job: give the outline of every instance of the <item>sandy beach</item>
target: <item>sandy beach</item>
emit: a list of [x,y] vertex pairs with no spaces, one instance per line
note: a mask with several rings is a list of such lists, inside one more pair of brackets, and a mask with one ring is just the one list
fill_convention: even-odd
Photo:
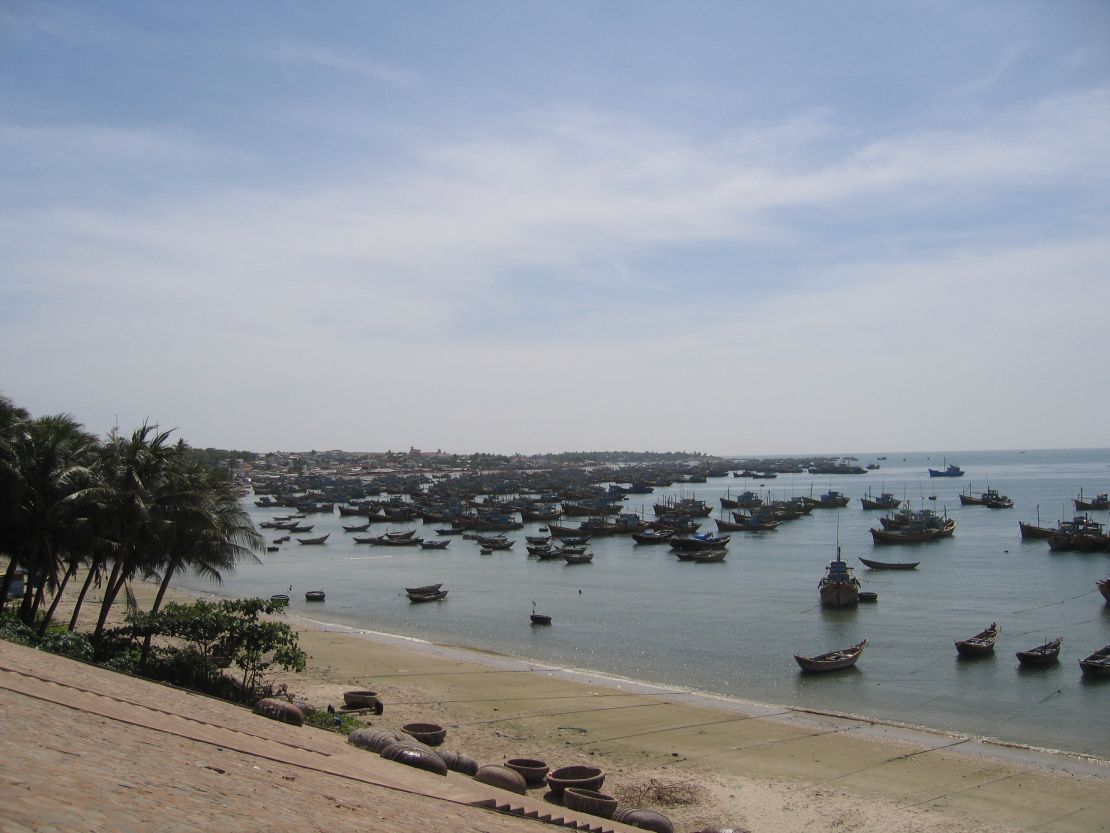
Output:
[[[627,806],[650,807],[670,817],[676,830],[693,831],[706,826],[745,828],[752,831],[844,830],[865,831],[1092,831],[1110,829],[1110,766],[1105,761],[974,740],[970,738],[711,697],[497,656],[463,651],[387,635],[361,632],[291,616],[309,660],[305,673],[276,675],[276,681],[316,706],[341,705],[345,689],[373,689],[383,697],[385,712],[364,718],[375,727],[395,728],[412,721],[440,723],[449,730],[445,747],[466,753],[485,764],[516,757],[538,758],[555,767],[585,762],[607,772],[605,790]],[[113,814],[94,787],[108,751],[93,746],[79,757],[37,748],[35,766],[59,767],[68,772],[66,802],[87,803],[106,819],[105,824],[80,829],[126,829],[109,823]],[[27,751],[9,736],[5,741],[5,779],[11,784],[27,768],[17,762]],[[319,735],[330,749],[337,737],[314,729],[278,727],[311,748]],[[5,714],[18,714],[19,696],[4,689]],[[37,711],[29,710],[18,719],[34,738]],[[63,831],[80,827],[43,822],[25,829]],[[230,811],[250,797],[223,792]],[[149,800],[173,809],[174,795],[151,795]],[[437,807],[406,811],[438,819]],[[158,758],[158,745],[135,750]],[[176,829],[205,829],[181,819]],[[119,678],[120,685],[151,685]],[[141,605],[150,588],[138,588]],[[208,774],[197,770],[191,777],[203,780]],[[83,767],[90,787],[82,788]],[[542,801],[542,790],[529,795]],[[473,829],[495,829],[483,823]]]

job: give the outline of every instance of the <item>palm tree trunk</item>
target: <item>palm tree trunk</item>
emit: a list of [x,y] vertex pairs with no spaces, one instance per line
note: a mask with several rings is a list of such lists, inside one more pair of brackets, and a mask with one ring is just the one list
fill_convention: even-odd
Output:
[[72,556],[69,566],[53,598],[40,626],[39,635],[42,636],[48,627],[64,594],[68,582],[75,574],[81,560],[76,556]]
[[96,626],[92,638],[94,642],[99,642],[104,630],[108,615],[122,582],[119,582],[123,568],[123,559],[117,559],[114,563],[112,572],[106,585]]
[[[150,612],[152,616],[158,612],[169,586],[170,581],[175,570],[175,564],[171,562],[167,567],[164,574]],[[145,667],[150,653],[152,640],[152,632],[148,632],[145,637],[140,660],[140,668]]]
[[87,575],[75,604],[68,628],[69,632],[73,632],[75,630],[85,598],[94,581],[100,570],[101,562],[97,559],[90,563],[88,575]]
[[9,560],[7,570],[0,585],[0,611],[6,607],[11,586],[20,563],[18,557],[12,556]]

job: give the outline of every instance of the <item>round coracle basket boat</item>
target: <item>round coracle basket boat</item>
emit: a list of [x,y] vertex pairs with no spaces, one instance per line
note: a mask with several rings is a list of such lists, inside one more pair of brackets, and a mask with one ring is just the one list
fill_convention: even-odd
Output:
[[587,813],[605,818],[611,818],[617,808],[618,802],[613,797],[594,790],[575,787],[567,787],[563,794],[563,806],[568,809]]
[[343,697],[345,706],[350,709],[372,709],[378,715],[383,714],[384,708],[377,692],[366,690],[353,690],[344,692]]
[[436,750],[447,766],[449,770],[470,776],[475,775],[479,768],[477,761],[473,758],[465,754],[448,750]]
[[446,736],[446,729],[438,724],[432,723],[410,723],[402,726],[402,730],[410,735],[417,740],[429,746],[436,746],[442,743]]
[[544,762],[539,760],[522,758],[516,758],[505,761],[505,766],[521,774],[528,787],[538,787],[544,785],[546,776],[549,771],[548,765]]
[[362,728],[351,732],[348,736],[348,742],[357,747],[376,753],[380,753],[390,745],[401,742],[411,741],[410,737],[402,733],[388,730],[369,728]]
[[296,726],[303,726],[305,715],[301,708],[291,702],[274,698],[263,698],[256,703],[254,709],[255,713],[277,721]]
[[383,759],[400,763],[440,775],[446,776],[448,770],[445,762],[434,750],[422,744],[413,742],[399,742],[387,746],[380,754]]
[[618,808],[611,817],[612,820],[634,827],[654,831],[654,833],[673,833],[673,825],[669,818],[659,813],[649,810],[633,808]]
[[553,796],[561,796],[565,788],[572,787],[594,790],[600,789],[605,780],[605,774],[600,768],[582,765],[573,765],[557,769],[547,774],[546,781]]
[[485,784],[523,795],[527,794],[527,787],[524,777],[518,772],[505,766],[495,765],[486,765],[479,768],[473,776],[475,780]]

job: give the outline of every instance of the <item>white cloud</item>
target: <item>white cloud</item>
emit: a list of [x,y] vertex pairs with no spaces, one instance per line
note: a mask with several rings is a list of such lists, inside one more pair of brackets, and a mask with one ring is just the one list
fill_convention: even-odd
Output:
[[[138,414],[181,425],[185,438],[203,443],[264,447],[306,445],[360,447],[417,445],[538,450],[580,446],[788,450],[802,431],[807,448],[1036,445],[1035,430],[1064,422],[1081,445],[1098,443],[1088,416],[1106,409],[1105,394],[1085,383],[1075,359],[1094,353],[1108,296],[1102,278],[1108,250],[1098,237],[990,242],[945,252],[905,248],[897,257],[820,266],[805,282],[748,297],[738,276],[738,303],[722,303],[685,267],[631,278],[623,264],[673,246],[758,243],[776,248],[780,262],[797,267],[831,241],[782,210],[839,212],[869,222],[927,192],[939,200],[968,191],[1008,193],[1047,183],[1096,189],[1106,182],[1102,159],[1110,131],[1107,91],[1102,89],[1041,102],[970,130],[889,136],[843,152],[827,148],[822,138],[845,136],[823,112],[709,143],[648,126],[566,111],[527,114],[507,134],[428,145],[412,167],[336,187],[289,186],[278,179],[268,191],[210,181],[194,193],[107,207],[3,207],[5,289],[36,293],[33,317],[9,322],[0,344],[20,358],[10,396],[47,387],[115,401],[116,412],[138,412],[158,401],[164,412]],[[223,166],[223,150],[174,131],[0,126],[0,147],[39,160],[78,158],[91,165],[123,158],[145,173],[183,157],[200,169]],[[531,339],[499,340],[496,310],[522,307],[554,286],[581,293],[590,327],[558,320],[536,301]],[[1027,372],[1043,387],[1074,387],[1068,415],[1055,414],[1044,397],[1029,398]],[[649,308],[635,298],[637,280],[673,285],[673,303]],[[628,294],[629,308],[590,297],[614,287]],[[985,418],[980,426],[957,423],[951,403]],[[998,427],[988,417],[997,406],[1022,418]],[[248,418],[265,408],[264,427]],[[450,420],[435,406],[449,399]],[[231,413],[212,415],[217,399]]]

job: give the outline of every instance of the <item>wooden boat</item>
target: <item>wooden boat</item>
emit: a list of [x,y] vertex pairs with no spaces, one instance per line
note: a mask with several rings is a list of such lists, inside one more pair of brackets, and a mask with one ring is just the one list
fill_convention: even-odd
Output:
[[945,459],[945,467],[942,471],[930,468],[928,470],[930,477],[962,477],[965,473],[960,467],[954,464],[947,464]]
[[1037,539],[1048,539],[1057,531],[1052,528],[1044,527],[1019,521],[1019,529],[1022,540]]
[[436,528],[435,530],[438,535],[445,536],[464,534],[464,530],[461,528],[452,528],[448,529],[442,528]]
[[1101,594],[1106,601],[1110,603],[1110,578],[1097,580],[1097,586]]
[[820,580],[818,586],[821,605],[829,607],[836,607],[853,606],[857,604],[860,587],[860,583],[855,577],[850,567],[842,560],[839,544],[835,559],[829,562],[825,576]]
[[862,603],[870,603],[878,601],[878,593],[871,591],[860,591],[858,594],[858,601]]
[[1081,489],[1079,496],[1073,502],[1077,511],[1104,511],[1110,509],[1110,494],[1106,493],[1100,493],[1090,500],[1084,500]]
[[275,545],[271,545],[266,547],[266,551],[269,552],[278,552],[280,549],[280,547]]
[[345,532],[366,532],[371,524],[368,521],[367,523],[358,525],[349,525],[343,524],[342,526]]
[[475,540],[480,544],[483,549],[498,550],[508,550],[515,544],[515,540],[511,540],[503,538],[490,538],[482,536],[475,536]]
[[533,600],[533,609],[530,618],[531,624],[536,625],[550,625],[552,621],[552,617],[550,615],[540,614],[536,612],[536,604]]
[[1083,659],[1079,660],[1084,676],[1088,676],[1094,678],[1101,678],[1110,677],[1110,644],[1089,655]]
[[891,529],[881,529],[871,528],[870,531],[875,544],[909,543],[922,543],[952,536],[956,526],[955,519],[948,519],[939,525],[925,525],[909,524]]
[[637,544],[653,544],[668,542],[674,534],[674,531],[669,529],[665,530],[651,529],[643,532],[634,533],[632,537]]
[[409,588],[405,588],[405,592],[410,595],[424,595],[438,592],[442,587],[442,583],[438,583],[436,584]]
[[429,549],[442,550],[447,548],[450,543],[450,539],[443,539],[441,540],[422,540],[419,545],[423,549]]
[[1013,508],[1013,501],[1007,496],[1003,495],[996,490],[988,487],[987,490],[976,496],[970,493],[970,487],[967,493],[962,493],[958,496],[962,505],[981,505],[990,508]]
[[1043,666],[1058,663],[1058,657],[1062,642],[1062,637],[1024,651],[1017,652],[1016,656],[1022,666]]
[[272,602],[276,602],[280,604],[288,604],[290,600],[289,595],[285,594],[273,594],[270,598]]
[[310,538],[299,538],[295,539],[301,544],[306,545],[321,545],[325,543],[330,534],[330,532],[321,536]]
[[696,563],[714,563],[724,561],[727,555],[727,549],[721,548],[722,549],[703,551],[694,551],[690,553],[690,560]]
[[354,538],[356,543],[368,543],[375,546],[386,546],[397,547],[418,546],[424,538],[416,537],[395,538],[385,535],[368,538]]
[[672,549],[678,551],[715,550],[725,546],[730,542],[730,536],[724,535],[714,535],[710,533],[699,533],[694,535],[684,536],[672,536],[669,542]]
[[306,601],[325,601],[325,592],[322,590],[309,590],[311,591],[306,591],[305,596]]
[[411,593],[407,593],[408,597],[411,602],[426,602],[442,600],[447,596],[449,590],[439,590],[431,593],[421,593],[415,594]]
[[864,510],[891,510],[896,509],[901,505],[901,501],[895,497],[892,493],[883,492],[877,497],[873,497],[869,490],[866,496],[861,496],[860,501]]
[[550,535],[539,535],[537,536],[525,536],[525,539],[528,544],[537,545],[548,543],[552,540]]
[[993,653],[1000,628],[997,623],[993,623],[987,628],[975,635],[964,640],[955,640],[955,646],[960,656],[975,657],[985,656]]
[[860,557],[859,560],[867,567],[874,570],[911,570],[916,568],[920,562],[886,562],[867,559]]
[[561,555],[567,564],[579,564],[590,563],[593,559],[594,556],[592,552],[571,553],[563,552]]
[[388,531],[385,533],[385,537],[395,541],[408,540],[414,538],[416,530],[410,530],[408,531]]
[[855,665],[867,643],[866,639],[853,646],[812,657],[793,655],[796,661],[803,671],[812,672],[821,672],[832,671],[847,668]]
[[807,504],[814,508],[841,508],[847,506],[850,500],[848,496],[834,490],[830,490],[823,494],[817,499],[806,497],[803,498]]

